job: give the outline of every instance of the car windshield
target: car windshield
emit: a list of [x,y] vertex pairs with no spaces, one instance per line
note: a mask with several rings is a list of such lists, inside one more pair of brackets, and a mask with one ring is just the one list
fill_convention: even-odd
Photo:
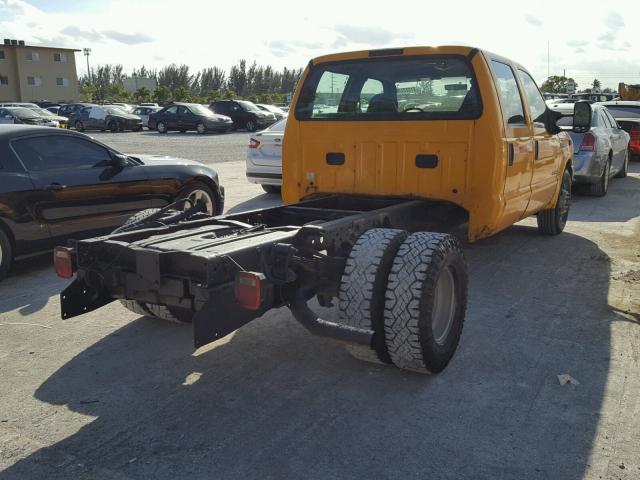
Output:
[[247,101],[242,101],[240,100],[236,102],[241,106],[243,110],[248,111],[260,111],[260,110],[254,103]]
[[34,108],[29,108],[38,114],[45,117],[55,117],[56,115],[49,111],[38,107]]
[[630,106],[618,105],[612,106],[606,105],[606,107],[615,119],[632,118],[640,118],[640,106]]
[[103,109],[109,114],[112,115],[125,115],[129,113],[127,112],[122,109],[118,107],[107,107]]
[[7,109],[10,111],[10,112],[19,118],[28,118],[41,117],[42,115],[28,108],[20,107],[15,107]]
[[430,119],[473,119],[479,117],[481,110],[480,97],[471,68],[466,60],[457,56],[414,56],[410,57],[362,59],[321,64],[311,70],[304,84],[295,112],[299,120],[329,119],[338,120],[407,120]]
[[203,106],[199,104],[194,104],[196,105],[189,105],[187,108],[193,113],[197,115],[205,116],[210,117],[214,116],[214,114],[210,109]]

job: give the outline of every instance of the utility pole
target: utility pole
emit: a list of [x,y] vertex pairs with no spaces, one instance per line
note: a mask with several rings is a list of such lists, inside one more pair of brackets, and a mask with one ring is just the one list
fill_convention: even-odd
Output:
[[89,84],[93,83],[90,69],[89,64],[89,57],[91,53],[91,49],[89,48],[85,48],[84,47],[83,52],[86,58],[87,68],[87,75],[89,80]]

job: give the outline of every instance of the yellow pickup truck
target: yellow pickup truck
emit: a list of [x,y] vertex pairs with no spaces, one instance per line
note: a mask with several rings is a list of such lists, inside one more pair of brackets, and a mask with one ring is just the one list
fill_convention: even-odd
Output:
[[[193,324],[196,348],[221,338],[273,308],[288,306],[296,320],[315,334],[343,341],[354,356],[422,373],[439,373],[454,355],[461,335],[467,303],[467,268],[461,242],[449,232],[466,225],[470,242],[493,234],[528,216],[535,215],[542,234],[558,235],[565,227],[571,200],[573,142],[556,124],[559,115],[548,109],[531,75],[523,66],[495,54],[470,47],[446,46],[357,51],[313,58],[298,83],[286,128],[283,149],[283,206],[213,217],[204,215],[200,204],[181,204],[139,213],[111,236],[79,241],[55,250],[56,271],[65,278],[77,277],[61,296],[63,319],[89,312],[116,299],[139,314]],[[587,102],[576,103],[572,129],[583,132],[591,128],[591,107]],[[325,307],[336,301],[340,318],[334,322],[320,317],[307,303],[313,296]]]

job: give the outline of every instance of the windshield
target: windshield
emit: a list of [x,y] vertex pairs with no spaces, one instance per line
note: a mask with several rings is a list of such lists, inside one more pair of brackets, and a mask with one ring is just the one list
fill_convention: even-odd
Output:
[[253,103],[248,101],[244,101],[238,100],[240,101],[236,101],[242,108],[243,110],[248,111],[260,111],[260,109]]
[[640,118],[640,106],[623,106],[619,105],[613,106],[605,105],[614,118],[618,119],[627,118]]
[[425,56],[384,59],[365,59],[322,64],[312,70],[305,81],[296,108],[296,117],[300,120],[323,119],[346,120],[408,120],[431,119],[477,119],[481,113],[481,104],[472,69],[464,58],[456,56]]
[[259,107],[261,107],[265,110],[275,113],[284,113],[284,111],[278,107],[277,106],[262,104],[260,104]]
[[42,116],[47,117],[55,117],[56,115],[49,111],[38,107],[34,107],[36,108],[29,108],[33,111]]
[[199,104],[194,104],[196,105],[188,105],[188,109],[195,114],[210,117],[214,116],[214,114],[210,109],[203,106]]
[[28,108],[19,107],[15,107],[13,108],[9,108],[8,110],[16,116],[20,118],[31,118],[43,116],[38,113]]

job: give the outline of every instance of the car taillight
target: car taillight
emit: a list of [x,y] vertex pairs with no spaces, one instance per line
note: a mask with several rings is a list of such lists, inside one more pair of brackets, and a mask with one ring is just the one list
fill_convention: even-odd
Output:
[[250,138],[249,148],[252,149],[258,149],[261,143],[260,141],[254,138]]
[[588,132],[583,135],[582,141],[579,147],[579,151],[594,151],[595,149],[596,143],[596,139],[595,137],[592,133]]
[[629,148],[632,152],[636,153],[640,153],[640,125],[635,125],[630,132],[630,139]]
[[54,262],[55,270],[58,276],[62,278],[71,278],[73,275],[73,270],[72,249],[65,247],[59,246],[54,248]]
[[264,294],[263,283],[266,278],[264,274],[258,272],[240,271],[236,275],[234,292],[236,299],[242,308],[250,310],[258,310],[262,304],[263,294]]

